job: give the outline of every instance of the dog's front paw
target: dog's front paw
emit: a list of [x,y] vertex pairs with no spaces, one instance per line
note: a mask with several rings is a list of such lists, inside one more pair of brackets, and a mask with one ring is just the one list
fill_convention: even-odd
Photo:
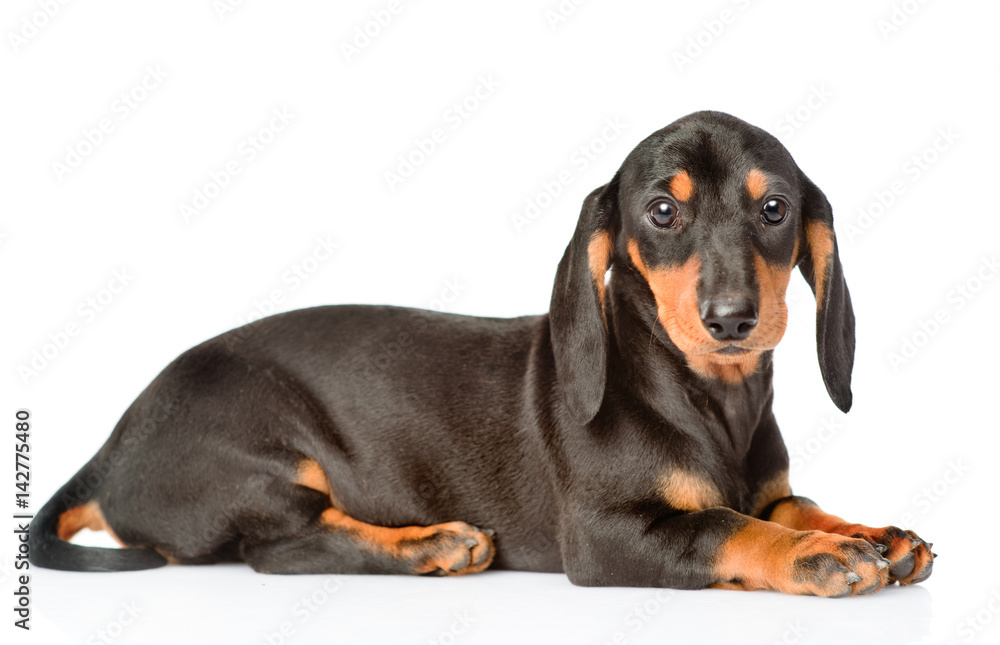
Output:
[[786,552],[788,561],[784,568],[788,577],[785,585],[779,585],[779,590],[789,593],[835,597],[866,594],[877,591],[889,583],[889,561],[882,557],[874,545],[865,540],[815,531],[795,532],[791,539],[791,545]]
[[925,580],[931,575],[935,556],[931,551],[931,544],[924,541],[912,531],[900,529],[894,526],[875,528],[859,525],[849,525],[837,529],[836,533],[855,538],[863,539],[873,544],[878,551],[892,563],[889,569],[890,578],[889,583],[898,582],[902,585],[916,584]]

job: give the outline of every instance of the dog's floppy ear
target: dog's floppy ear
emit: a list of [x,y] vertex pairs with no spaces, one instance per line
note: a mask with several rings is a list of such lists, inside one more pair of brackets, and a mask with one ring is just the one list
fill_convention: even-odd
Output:
[[550,332],[560,389],[571,415],[576,422],[585,424],[592,420],[601,406],[605,390],[608,344],[605,293],[605,274],[610,265],[614,247],[612,224],[617,180],[613,181],[589,194],[584,202],[575,232],[558,267],[550,307]]
[[815,294],[817,310],[816,326],[818,359],[826,388],[832,400],[842,411],[847,412],[852,405],[851,379],[855,347],[855,319],[850,296],[843,272],[833,227],[832,207],[822,191],[800,171],[799,178],[802,189],[802,219],[805,248],[799,265],[801,272]]

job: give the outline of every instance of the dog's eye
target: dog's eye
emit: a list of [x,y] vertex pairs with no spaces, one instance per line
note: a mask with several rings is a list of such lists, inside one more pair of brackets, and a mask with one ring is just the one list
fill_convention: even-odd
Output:
[[658,200],[651,205],[648,211],[648,215],[653,224],[661,228],[670,228],[676,225],[677,221],[678,209],[674,203],[666,200]]
[[780,224],[787,217],[788,206],[786,202],[779,198],[772,198],[763,205],[761,212],[761,219],[766,223],[772,225]]

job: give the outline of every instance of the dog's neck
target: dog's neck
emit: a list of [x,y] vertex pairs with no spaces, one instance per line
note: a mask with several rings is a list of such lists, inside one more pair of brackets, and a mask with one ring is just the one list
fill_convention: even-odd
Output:
[[[729,442],[747,446],[760,421],[770,409],[772,398],[772,351],[762,353],[758,369],[738,383],[725,383],[720,380],[699,375],[689,366],[687,357],[673,342],[657,318],[657,310],[652,296],[641,277],[625,269],[613,271],[607,294],[607,320],[611,347],[608,386],[631,398],[668,423],[683,427],[694,412],[702,418],[715,418],[724,434]],[[689,406],[678,405],[678,401],[687,401]]]

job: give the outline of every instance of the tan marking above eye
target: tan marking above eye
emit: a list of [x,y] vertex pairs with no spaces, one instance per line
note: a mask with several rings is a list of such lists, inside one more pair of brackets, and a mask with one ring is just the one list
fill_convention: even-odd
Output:
[[759,201],[767,192],[769,185],[766,175],[759,169],[753,168],[746,174],[746,186],[752,198]]
[[825,223],[808,219],[805,223],[805,232],[807,247],[812,262],[817,308],[822,308],[823,301],[828,273],[829,261],[834,251],[834,233]]
[[684,202],[688,201],[693,194],[694,190],[693,182],[686,170],[682,170],[672,177],[669,184],[669,188],[672,195],[680,201]]
[[659,482],[658,490],[662,497],[671,507],[687,512],[691,512],[722,505],[723,501],[721,493],[710,481],[701,476],[672,466],[662,476]]
[[613,240],[611,234],[606,231],[600,231],[592,235],[588,247],[588,261],[592,279],[598,292],[598,296],[603,312],[605,300],[605,274],[609,267],[613,250]]

